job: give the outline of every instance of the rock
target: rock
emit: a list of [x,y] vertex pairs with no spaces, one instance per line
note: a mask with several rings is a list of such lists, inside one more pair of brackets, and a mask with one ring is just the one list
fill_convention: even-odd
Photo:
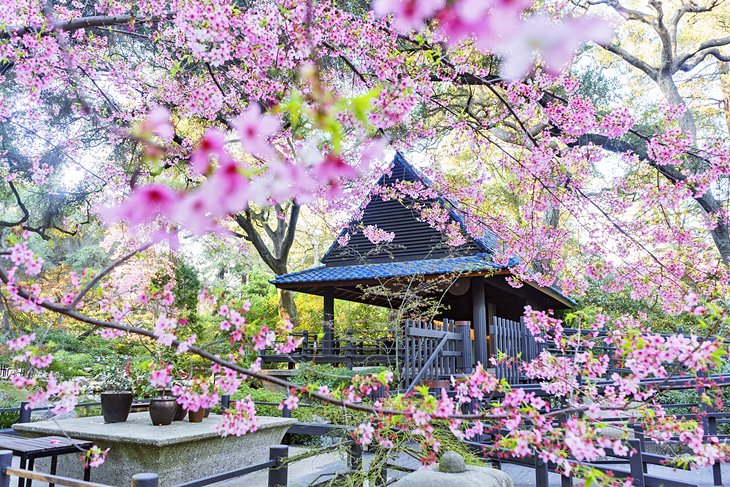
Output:
[[454,451],[449,451],[444,453],[439,460],[439,472],[444,473],[461,473],[466,471],[466,467],[465,462],[462,456]]
[[514,487],[514,483],[508,475],[501,471],[494,468],[466,466],[466,471],[459,473],[446,473],[439,471],[437,466],[432,466],[427,469],[417,471],[407,475],[393,484],[392,487]]

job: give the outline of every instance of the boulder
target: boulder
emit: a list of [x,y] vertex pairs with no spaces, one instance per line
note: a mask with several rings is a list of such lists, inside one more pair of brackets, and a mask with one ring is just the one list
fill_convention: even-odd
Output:
[[444,453],[439,460],[439,472],[444,473],[461,473],[466,471],[466,467],[465,462],[462,456],[454,451],[449,451]]
[[446,452],[442,456],[438,465],[433,465],[425,469],[417,471],[407,475],[393,484],[394,487],[515,487],[512,479],[502,471],[493,468],[483,467],[466,466],[462,456],[454,452]]

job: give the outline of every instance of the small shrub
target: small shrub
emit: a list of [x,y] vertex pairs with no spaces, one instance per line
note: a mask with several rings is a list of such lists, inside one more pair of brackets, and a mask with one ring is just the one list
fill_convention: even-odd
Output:
[[[20,410],[16,411],[6,411],[0,412],[0,429],[5,429],[9,428],[20,420]],[[0,404],[0,408],[12,408],[19,407],[19,403],[1,402]]]
[[332,391],[348,386],[355,375],[370,375],[389,370],[387,367],[371,367],[359,370],[352,370],[342,367],[337,367],[327,364],[301,364],[291,379],[292,383],[303,386],[311,385],[321,386],[325,385]]
[[[232,401],[242,400],[250,395],[252,400],[256,403],[264,402],[267,403],[272,403],[272,405],[256,405],[256,413],[260,416],[272,416],[276,417],[281,416],[282,412],[278,409],[278,405],[287,397],[284,394],[270,391],[262,388],[253,388],[247,385],[243,385],[236,393],[231,396]],[[292,411],[292,417],[303,422],[313,422],[317,420],[316,414],[312,411],[311,407],[303,406]]]

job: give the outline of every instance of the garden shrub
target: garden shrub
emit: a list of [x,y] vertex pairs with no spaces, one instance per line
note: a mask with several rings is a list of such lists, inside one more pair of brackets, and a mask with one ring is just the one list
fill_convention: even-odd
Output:
[[[242,385],[236,393],[231,396],[232,401],[242,400],[250,395],[252,400],[257,403],[262,402],[271,403],[275,405],[256,405],[256,414],[262,416],[281,416],[281,412],[277,407],[286,397],[284,394],[271,391],[261,388],[253,388],[247,385]],[[310,407],[303,406],[292,411],[292,417],[303,422],[314,422],[317,420],[316,415]]]
[[342,367],[337,367],[327,364],[301,364],[291,379],[292,383],[303,386],[311,385],[322,386],[326,386],[332,391],[345,387],[351,384],[352,378],[356,375],[366,375],[377,374],[381,372],[389,370],[387,367],[378,366],[365,368],[358,370],[352,370]]
[[[0,413],[0,429],[5,429],[9,428],[20,420],[20,411],[4,411]],[[4,402],[0,402],[0,408],[14,408],[19,407],[19,402],[2,401]]]
[[93,356],[83,353],[70,352],[60,349],[54,352],[54,359],[49,369],[62,379],[71,379],[83,376],[89,376],[99,366]]

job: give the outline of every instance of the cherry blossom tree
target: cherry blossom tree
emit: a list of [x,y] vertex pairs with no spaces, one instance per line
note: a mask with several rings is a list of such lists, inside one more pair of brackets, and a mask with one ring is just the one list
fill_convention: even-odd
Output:
[[[715,384],[711,376],[728,356],[724,342],[713,338],[727,327],[727,203],[713,196],[729,172],[727,140],[711,140],[698,145],[682,106],[668,106],[650,132],[635,130],[636,118],[625,106],[606,111],[581,94],[581,83],[564,70],[578,47],[588,40],[610,46],[612,25],[596,17],[581,17],[530,2],[377,0],[368,11],[342,8],[335,2],[192,0],[161,2],[22,2],[2,0],[0,122],[9,127],[31,126],[38,139],[4,131],[2,176],[18,209],[3,225],[0,274],[3,306],[25,314],[58,316],[92,325],[108,340],[137,335],[161,350],[203,358],[220,379],[213,385],[199,376],[174,391],[189,410],[208,407],[252,377],[290,387],[291,394],[280,406],[295,409],[303,396],[366,414],[354,433],[358,442],[390,449],[404,437],[419,443],[424,462],[434,461],[440,446],[433,429],[444,424],[457,439],[497,434],[492,453],[553,461],[560,472],[610,484],[618,482],[587,465],[607,452],[627,453],[629,431],[610,439],[600,432],[605,416],[625,412],[659,442],[677,437],[692,449],[688,460],[703,466],[728,459],[727,445],[706,434],[701,424],[670,415],[658,402],[667,381],[681,371],[706,392]],[[198,299],[213,311],[228,348],[212,351],[185,325],[170,289],[135,289],[125,293],[105,283],[153,245],[176,250],[180,237],[234,239],[241,228],[252,242],[260,230],[246,230],[258,218],[277,247],[269,266],[284,273],[300,204],[346,208],[362,196],[429,201],[438,196],[458,203],[466,228],[444,224],[442,207],[423,204],[414,209],[456,248],[464,243],[464,232],[480,237],[488,229],[501,237],[495,263],[512,264],[510,284],[558,285],[577,298],[595,281],[608,293],[630,290],[633,299],[652,299],[668,313],[692,315],[705,334],[658,336],[637,317],[586,311],[562,318],[527,308],[524,317],[532,334],[562,353],[545,353],[520,367],[563,406],[497,380],[482,363],[466,378],[453,380],[454,395],[396,394],[371,402],[365,397],[392,386],[393,374],[359,377],[339,391],[297,386],[261,373],[257,353],[275,344],[277,353],[289,353],[296,347],[291,320],[255,325],[245,319],[251,305],[204,289]],[[61,296],[47,293],[43,278],[44,262],[33,250],[34,232],[21,191],[38,191],[78,160],[95,168],[80,174],[82,182],[101,177],[101,190],[83,195],[97,211],[86,215],[124,233],[123,252],[104,270],[70,275]],[[472,160],[473,174],[456,184],[432,166],[433,189],[402,183],[374,195],[365,183],[389,144],[404,151],[438,138],[449,142],[437,155]],[[69,134],[56,142],[69,160],[53,168],[38,157],[62,110],[54,100],[63,100],[73,129],[90,127],[115,157],[96,156]],[[13,376],[14,385],[31,390],[31,405],[48,402],[56,414],[75,407],[79,387],[50,374]],[[7,344],[31,370],[45,370],[53,361],[39,332],[20,330]],[[220,433],[240,435],[256,429],[255,411],[249,399],[226,411]],[[514,196],[515,214],[489,212],[499,203],[486,184],[500,184]],[[148,371],[151,385],[164,388],[172,384],[171,366],[162,362]],[[374,226],[362,229],[373,243],[389,242],[395,236]],[[610,360],[624,363],[628,373],[605,378]],[[89,453],[95,466],[108,454],[97,448]],[[701,400],[720,407],[720,397],[704,392]],[[607,158],[619,170],[597,174]],[[31,164],[18,164],[18,149]],[[582,251],[570,253],[577,240]]]

